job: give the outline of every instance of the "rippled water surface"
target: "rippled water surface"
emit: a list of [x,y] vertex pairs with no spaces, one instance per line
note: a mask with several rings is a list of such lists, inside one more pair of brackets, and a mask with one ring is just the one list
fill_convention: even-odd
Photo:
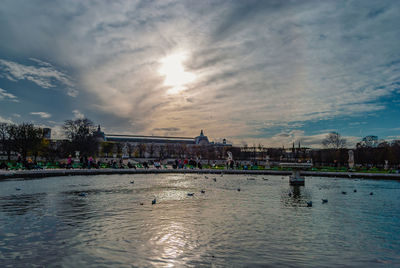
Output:
[[[93,267],[113,266],[118,267],[182,266],[189,267],[238,267],[275,266],[296,267],[335,267],[339,266],[362,267],[400,267],[400,183],[396,181],[386,181],[308,177],[304,187],[293,188],[289,186],[287,177],[273,176],[208,175],[208,179],[202,174],[169,174],[145,175],[122,175],[61,177],[30,180],[0,181],[0,266]],[[312,200],[313,206],[308,208],[306,202]],[[328,199],[328,203],[322,203],[320,199]],[[151,202],[155,197],[157,202],[154,206]]]

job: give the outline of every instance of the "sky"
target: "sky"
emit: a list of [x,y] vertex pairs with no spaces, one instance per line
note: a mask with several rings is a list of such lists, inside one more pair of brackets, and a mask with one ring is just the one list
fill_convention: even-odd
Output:
[[12,123],[30,122],[45,127],[51,127],[53,137],[62,137],[62,126],[65,120],[87,117],[107,133],[196,137],[203,130],[210,140],[219,141],[225,138],[236,146],[262,144],[267,147],[291,146],[292,142],[310,147],[321,147],[321,141],[329,132],[336,131],[347,139],[349,148],[369,134],[385,140],[400,139],[400,0],[324,1],[284,1],[276,0],[254,1],[220,1],[216,0],[192,1],[145,1],[2,0],[0,6],[0,121]]

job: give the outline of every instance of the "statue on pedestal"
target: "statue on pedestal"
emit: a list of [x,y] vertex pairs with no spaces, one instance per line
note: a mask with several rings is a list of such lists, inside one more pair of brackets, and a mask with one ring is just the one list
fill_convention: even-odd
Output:
[[79,163],[80,161],[80,151],[75,151],[75,157],[74,161],[75,163]]
[[349,156],[348,161],[349,168],[351,168],[351,170],[354,166],[354,152],[351,150],[349,150],[348,153]]
[[229,151],[227,151],[228,158],[227,159],[228,161],[233,160],[233,157],[231,152]]
[[129,158],[128,150],[128,146],[127,143],[125,143],[122,149],[122,158],[124,159]]
[[229,151],[227,151],[228,158],[227,159],[227,165],[228,169],[229,167],[233,168],[234,162],[232,153]]
[[270,161],[270,157],[268,154],[266,157],[266,163],[265,167],[266,169],[270,169],[270,164],[269,159]]

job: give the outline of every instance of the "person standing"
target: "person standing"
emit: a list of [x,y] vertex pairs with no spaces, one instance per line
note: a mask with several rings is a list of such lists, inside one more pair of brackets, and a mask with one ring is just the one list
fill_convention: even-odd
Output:
[[72,157],[73,156],[69,155],[67,161],[67,169],[73,168],[72,167]]
[[93,159],[91,155],[88,159],[88,166],[87,164],[88,168],[88,169],[92,169],[91,168],[93,161]]

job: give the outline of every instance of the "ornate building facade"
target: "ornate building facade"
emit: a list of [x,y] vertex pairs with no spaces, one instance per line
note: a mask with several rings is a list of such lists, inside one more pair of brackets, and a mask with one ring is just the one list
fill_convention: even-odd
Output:
[[227,148],[232,147],[232,145],[227,143],[225,138],[222,143],[216,142],[210,142],[207,136],[205,136],[203,130],[201,130],[200,135],[194,138],[190,137],[160,136],[131,135],[113,134],[107,134],[102,131],[100,126],[98,126],[98,130],[93,133],[100,143],[100,147],[99,149],[100,155],[107,157],[117,157],[121,156],[124,158],[136,157],[143,158],[141,157],[160,158],[205,157],[211,154],[223,155]]

